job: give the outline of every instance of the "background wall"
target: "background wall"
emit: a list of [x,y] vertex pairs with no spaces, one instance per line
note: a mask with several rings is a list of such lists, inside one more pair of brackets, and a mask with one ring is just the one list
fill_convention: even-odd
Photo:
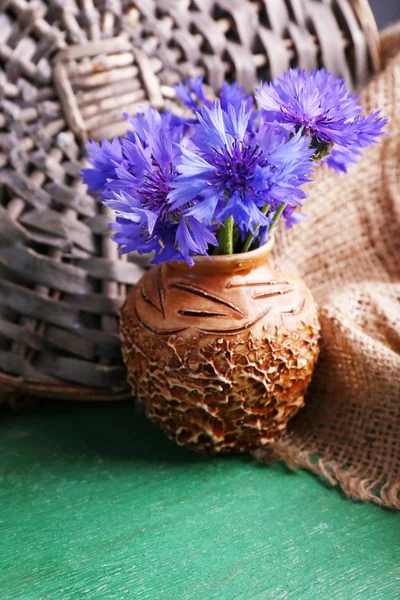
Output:
[[400,0],[369,0],[376,19],[379,28],[381,29],[390,24],[400,19]]

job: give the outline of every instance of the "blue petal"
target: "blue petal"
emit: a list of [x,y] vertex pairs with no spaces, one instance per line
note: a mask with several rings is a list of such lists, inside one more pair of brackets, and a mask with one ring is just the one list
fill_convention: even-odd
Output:
[[186,219],[182,218],[178,226],[175,239],[178,246],[184,257],[188,257],[191,252],[195,254],[199,253],[199,248],[191,236],[188,228],[186,223]]
[[214,218],[218,203],[219,199],[219,195],[215,193],[205,194],[205,200],[199,201],[190,208],[186,210],[184,214],[187,216],[194,216],[199,221],[209,226]]
[[195,239],[198,250],[201,255],[207,253],[208,245],[218,246],[218,242],[214,234],[206,227],[196,219],[192,217],[188,219],[194,239]]
[[185,85],[180,81],[174,88],[178,97],[181,101],[185,105],[194,110],[198,107],[192,96],[191,91],[188,84]]

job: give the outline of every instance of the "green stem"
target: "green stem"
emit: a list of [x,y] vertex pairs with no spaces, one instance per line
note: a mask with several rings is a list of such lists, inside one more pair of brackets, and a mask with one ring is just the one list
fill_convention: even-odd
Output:
[[238,245],[240,243],[241,239],[240,233],[239,229],[237,225],[235,225],[233,231],[233,248],[234,252],[232,253],[237,253]]
[[219,249],[220,254],[233,254],[233,237],[234,221],[233,216],[229,216],[226,220],[220,230],[218,235]]
[[286,206],[286,204],[281,204],[277,210],[276,210],[273,218],[268,230],[270,232],[274,229],[282,213]]
[[[256,225],[254,229],[254,233],[249,233],[244,244],[242,252],[247,252],[251,246],[259,229],[260,225]],[[263,208],[261,212],[265,215],[270,207],[270,204],[266,204]]]

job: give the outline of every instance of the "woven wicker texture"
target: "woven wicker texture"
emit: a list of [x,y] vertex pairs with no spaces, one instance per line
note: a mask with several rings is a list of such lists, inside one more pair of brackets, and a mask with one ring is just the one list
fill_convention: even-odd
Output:
[[218,0],[138,0],[134,3],[114,1],[68,0],[38,1],[8,0],[0,2],[0,389],[7,401],[20,394],[86,399],[117,399],[130,395],[121,361],[117,314],[129,286],[136,282],[143,270],[135,257],[119,259],[116,246],[109,240],[108,217],[79,181],[85,139],[108,137],[125,132],[124,111],[135,112],[149,104],[179,111],[172,86],[181,78],[200,73],[212,89],[218,90],[224,78],[236,79],[249,90],[261,79],[270,79],[290,66],[312,67],[322,65],[344,77],[351,87],[359,87],[380,64],[375,25],[367,2],[359,0]]

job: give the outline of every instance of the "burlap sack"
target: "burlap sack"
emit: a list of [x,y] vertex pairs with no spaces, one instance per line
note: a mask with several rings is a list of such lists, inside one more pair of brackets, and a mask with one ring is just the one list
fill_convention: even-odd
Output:
[[344,493],[354,499],[370,500],[388,507],[400,509],[400,227],[400,29],[391,29],[383,38],[383,49],[387,59],[383,72],[373,80],[361,94],[360,100],[368,112],[381,107],[389,120],[388,136],[378,145],[368,150],[358,165],[350,170],[347,176],[337,176],[327,169],[321,169],[310,187],[305,209],[310,221],[287,232],[282,229],[276,235],[275,255],[277,262],[287,260],[295,264],[319,304],[322,329],[321,354],[313,379],[306,406],[291,423],[289,434],[274,446],[274,454],[292,466],[306,468],[341,486]]

